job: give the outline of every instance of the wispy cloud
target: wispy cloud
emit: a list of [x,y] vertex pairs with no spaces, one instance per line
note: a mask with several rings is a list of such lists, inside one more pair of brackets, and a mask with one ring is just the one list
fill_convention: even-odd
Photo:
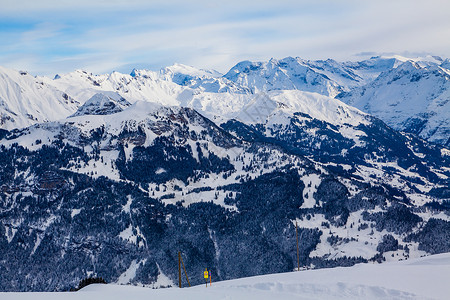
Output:
[[32,30],[26,31],[22,33],[21,38],[22,42],[26,44],[31,43],[35,41],[43,40],[57,37],[62,28],[63,27],[59,25],[55,26],[55,24],[44,22],[36,25]]
[[177,62],[188,64],[203,68],[213,68],[224,72],[242,59],[260,60],[272,57],[298,56],[314,59],[327,57],[343,60],[355,58],[354,54],[368,52],[428,52],[449,57],[450,41],[444,37],[450,36],[450,3],[442,0],[417,1],[411,0],[398,0],[360,1],[350,0],[336,1],[326,0],[292,1],[287,0],[258,2],[237,0],[221,1],[145,1],[141,0],[117,1],[17,0],[3,3],[0,13],[0,64],[8,67],[26,69],[39,74],[51,74],[83,68],[96,73],[109,72],[113,70],[128,72],[134,67],[154,69]]

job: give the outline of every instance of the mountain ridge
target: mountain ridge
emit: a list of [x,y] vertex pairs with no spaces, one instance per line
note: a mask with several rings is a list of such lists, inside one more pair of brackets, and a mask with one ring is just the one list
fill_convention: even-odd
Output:
[[[223,75],[215,71],[201,70],[188,66],[177,64],[162,69],[158,72],[134,69],[130,74],[113,73],[102,75],[96,75],[80,70],[57,76],[53,80],[45,77],[33,77],[27,74],[18,76],[19,72],[3,69],[4,81],[14,72],[14,88],[0,90],[2,123],[1,128],[10,129],[24,127],[43,121],[50,121],[66,117],[75,112],[78,107],[97,93],[117,93],[132,103],[139,100],[151,101],[166,105],[177,105],[191,107],[202,112],[212,119],[227,115],[229,116],[238,109],[242,108],[260,92],[266,93],[275,90],[298,90],[316,93],[340,99],[380,118],[395,129],[412,133],[424,138],[444,145],[448,144],[449,132],[445,124],[448,110],[428,107],[429,101],[435,103],[444,101],[447,96],[440,91],[448,82],[446,65],[447,60],[436,57],[428,57],[411,59],[398,56],[383,57],[380,56],[357,62],[338,62],[330,59],[313,61],[289,57],[280,60],[272,59],[267,62],[240,62]],[[424,78],[435,72],[441,72],[445,82],[436,77],[427,79],[426,91],[417,96],[407,94],[410,87],[399,85],[391,86],[392,80],[383,81],[384,72],[388,72],[407,77],[406,73],[400,74],[400,70],[412,63],[416,64],[423,74],[419,77]],[[35,93],[42,89],[46,91],[41,103],[48,103],[41,109],[37,109],[31,100],[27,100],[27,105],[7,104],[15,99],[41,99]],[[397,105],[394,112],[388,104],[393,100],[407,103],[412,96],[416,99],[411,107],[425,107],[421,110],[411,111],[410,107],[401,107]],[[378,82],[379,88],[385,85],[389,88],[380,99],[379,92],[374,87]],[[370,105],[380,105],[376,103],[387,104],[386,108],[376,110],[370,109]],[[400,122],[395,121],[397,115],[404,119]],[[27,84],[20,77],[27,78]],[[417,85],[425,80],[417,80]],[[19,87],[25,83],[25,89]]]

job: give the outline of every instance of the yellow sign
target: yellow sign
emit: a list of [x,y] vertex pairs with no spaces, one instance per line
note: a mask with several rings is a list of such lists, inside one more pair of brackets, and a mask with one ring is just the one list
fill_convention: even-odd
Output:
[[204,271],[204,278],[207,279],[209,275],[208,276],[208,271]]

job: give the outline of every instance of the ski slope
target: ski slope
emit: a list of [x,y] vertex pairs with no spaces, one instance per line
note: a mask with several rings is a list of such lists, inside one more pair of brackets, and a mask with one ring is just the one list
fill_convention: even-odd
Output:
[[0,293],[0,300],[44,300],[63,299],[67,300],[130,299],[158,299],[162,300],[175,299],[193,300],[202,299],[228,300],[235,299],[256,299],[260,300],[271,299],[449,299],[450,289],[448,282],[450,275],[450,253],[446,253],[405,261],[381,264],[362,264],[347,268],[342,267],[330,269],[325,269],[267,275],[219,282],[207,287],[203,285],[187,288],[150,289],[142,287],[111,285],[91,285],[77,292],[55,293]]

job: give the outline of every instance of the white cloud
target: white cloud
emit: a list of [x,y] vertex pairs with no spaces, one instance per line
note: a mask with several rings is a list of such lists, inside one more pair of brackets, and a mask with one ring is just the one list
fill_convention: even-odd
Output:
[[29,61],[33,70],[42,69],[41,73],[69,71],[78,68],[84,68],[97,73],[133,66],[161,66],[175,62],[189,64],[202,68],[213,68],[225,72],[237,62],[244,59],[259,60],[272,57],[299,56],[312,59],[332,57],[341,60],[354,58],[353,54],[365,52],[429,52],[448,57],[450,53],[450,40],[444,37],[450,36],[450,2],[441,0],[416,1],[412,0],[344,1],[319,0],[313,1],[209,1],[85,1],[26,1],[7,1],[0,14],[12,22],[22,20],[24,15],[37,24],[33,29],[26,31],[15,41],[8,36],[8,45],[0,45],[0,63],[15,66],[10,55],[1,55],[7,49],[21,49],[22,57],[16,55],[17,62]]
[[23,32],[21,38],[22,42],[27,43],[31,43],[35,41],[52,38],[57,36],[62,28],[64,28],[62,26],[50,23],[45,22],[39,24],[34,28],[31,30]]

